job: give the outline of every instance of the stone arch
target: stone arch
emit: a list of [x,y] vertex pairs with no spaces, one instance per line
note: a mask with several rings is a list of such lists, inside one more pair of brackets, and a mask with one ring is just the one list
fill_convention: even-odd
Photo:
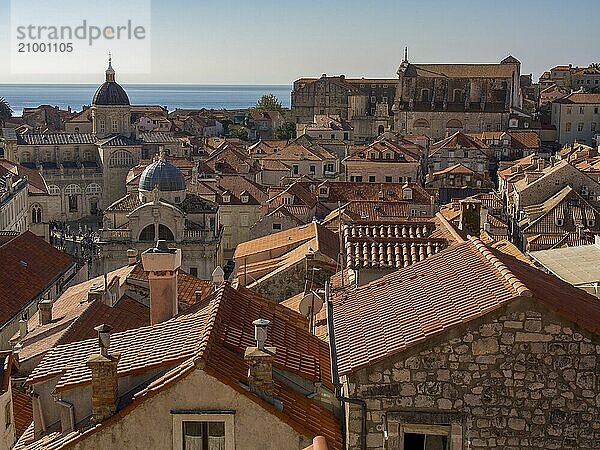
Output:
[[415,121],[413,125],[414,128],[428,128],[430,127],[429,122],[425,119],[421,118],[416,120]]
[[89,183],[91,184],[87,185],[85,191],[86,195],[101,195],[102,191],[102,187],[99,184],[95,183]]
[[447,128],[451,128],[462,129],[463,127],[462,123],[460,120],[456,119],[451,119],[447,122],[446,127]]

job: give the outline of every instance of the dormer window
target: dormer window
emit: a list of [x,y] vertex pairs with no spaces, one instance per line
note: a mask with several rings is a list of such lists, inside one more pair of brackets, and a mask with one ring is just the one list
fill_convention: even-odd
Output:
[[587,224],[588,228],[593,228],[595,225],[595,219],[591,218],[587,220]]
[[374,159],[372,160],[376,159],[376,153],[372,152],[370,154],[370,159]]
[[406,200],[412,200],[412,190],[411,188],[407,188],[403,190],[403,199]]
[[231,199],[231,195],[228,193],[227,193],[223,195],[223,202],[226,203],[230,203]]
[[243,193],[245,194],[242,194],[240,198],[241,198],[241,202],[244,203],[248,203],[249,199],[249,195],[247,193]]
[[564,224],[564,219],[562,218],[556,217],[555,220],[555,225],[559,227],[562,227]]

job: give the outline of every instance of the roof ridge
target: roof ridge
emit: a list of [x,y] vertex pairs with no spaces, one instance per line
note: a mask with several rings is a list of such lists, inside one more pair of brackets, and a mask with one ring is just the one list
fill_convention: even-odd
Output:
[[484,243],[478,238],[474,236],[468,236],[469,241],[474,244],[475,248],[489,261],[511,287],[521,296],[532,297],[533,295],[529,288],[492,253]]
[[219,315],[220,307],[224,292],[228,285],[225,283],[219,287],[215,293],[215,297],[211,302],[211,312],[207,319],[204,329],[201,341],[196,352],[196,355],[192,358],[195,366],[201,365],[205,365],[208,359],[210,348],[216,333],[214,333],[217,327],[217,319]]

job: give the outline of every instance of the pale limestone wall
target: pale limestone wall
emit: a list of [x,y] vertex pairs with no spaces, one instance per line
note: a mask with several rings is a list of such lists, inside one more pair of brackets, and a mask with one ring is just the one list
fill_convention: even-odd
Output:
[[[406,182],[410,177],[410,181],[418,181],[419,162],[413,162],[396,163],[392,162],[381,162],[366,160],[364,161],[349,161],[344,163],[346,175],[346,181],[351,181],[352,177],[361,176],[363,182],[370,182],[370,175],[375,177],[374,182],[381,183],[386,182],[386,177],[392,177],[391,182]],[[399,180],[402,176],[402,181]]]
[[[592,104],[566,104],[556,103],[553,105],[552,118],[552,124],[556,126],[559,143],[565,145],[575,142],[584,143],[588,145],[593,145],[593,139],[600,129],[600,103]],[[579,124],[584,125],[579,132]],[[580,108],[583,108],[583,113],[580,112]]]
[[[276,233],[280,231],[287,230],[298,226],[298,223],[294,220],[288,217],[271,215],[273,216],[266,216],[257,221],[251,228],[250,233],[249,240],[251,240]],[[272,225],[277,224],[281,225],[281,229],[274,229]]]
[[[12,395],[11,384],[9,381],[8,390],[0,395],[0,448],[5,449],[11,449],[15,441],[14,414],[13,408],[11,404],[12,402]],[[9,416],[10,422],[7,424],[5,413],[7,406],[9,409]]]
[[250,231],[253,225],[262,218],[261,205],[236,205],[220,204],[218,212],[219,222],[223,227],[223,232],[221,241],[225,260],[231,260],[238,244],[251,240]]
[[[424,134],[436,140],[442,139],[452,134],[460,129],[465,132],[492,131],[499,129],[506,129],[508,125],[508,113],[492,112],[462,112],[440,111],[428,111],[424,112],[414,111],[399,111],[395,116],[395,130],[403,133]],[[449,121],[454,119],[460,121],[463,128],[448,128],[447,125]],[[414,127],[414,122],[419,119],[426,119],[430,127]]]
[[[0,231],[12,231],[23,232],[27,230],[28,222],[28,201],[27,196],[28,190],[25,181],[22,181],[19,187],[7,198],[3,204],[0,204]],[[16,178],[14,179],[13,186],[17,180]]]
[[77,450],[91,449],[128,449],[132,450],[165,449],[173,448],[173,432],[178,430],[173,430],[173,417],[170,410],[235,410],[234,420],[235,428],[235,448],[247,450],[282,449],[302,449],[310,444],[310,440],[296,432],[289,426],[248,398],[198,369],[191,374],[141,404],[131,412],[111,425],[93,434],[73,447]]
[[[454,413],[460,418],[453,421],[456,427],[462,428],[463,448],[531,449],[596,448],[600,434],[600,337],[589,333],[572,323],[556,316],[529,299],[524,299],[442,335],[351,375],[345,387],[349,395],[366,399],[368,411],[368,448],[383,448],[382,414],[387,411],[390,437],[388,449],[399,449],[399,426],[409,422],[396,419],[394,411],[402,410],[412,415],[410,422],[418,423],[421,411]],[[352,407],[349,419],[349,449],[359,449],[360,409]],[[470,448],[465,438],[471,435]]]
[[584,185],[587,189],[589,193],[594,192],[594,197],[600,196],[600,184],[593,179],[567,163],[563,168],[545,176],[537,180],[515,196],[515,205],[518,210],[528,206],[539,204],[545,201],[568,185],[569,185],[575,190],[579,192]]

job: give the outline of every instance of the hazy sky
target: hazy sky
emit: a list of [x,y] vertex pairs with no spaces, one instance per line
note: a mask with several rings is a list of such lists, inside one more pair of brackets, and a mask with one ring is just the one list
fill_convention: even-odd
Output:
[[[587,65],[600,60],[600,27],[598,23],[598,0],[506,0],[502,1],[432,0],[383,0],[377,1],[333,0],[264,0],[224,1],[192,0],[165,1],[153,0],[151,12],[151,39],[152,51],[151,72],[142,74],[119,74],[119,69],[133,63],[135,55],[114,53],[113,61],[119,81],[132,83],[290,84],[297,77],[342,74],[349,76],[394,77],[405,45],[409,46],[409,59],[413,62],[498,62],[510,53],[522,61],[522,73],[533,73],[536,78],[545,68],[559,64]],[[102,80],[106,62],[94,58],[80,63],[97,67],[98,74],[46,74],[42,67],[37,74],[11,74],[6,68],[9,57],[9,0],[0,0],[0,82],[97,82]]]

